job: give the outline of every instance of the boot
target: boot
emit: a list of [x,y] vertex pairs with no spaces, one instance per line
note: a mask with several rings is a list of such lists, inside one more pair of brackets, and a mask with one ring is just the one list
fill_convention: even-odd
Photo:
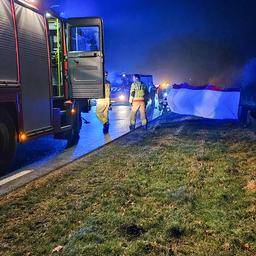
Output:
[[135,129],[135,125],[130,125],[129,129],[130,127],[130,131],[136,130]]
[[103,133],[106,134],[109,132],[109,123],[105,123],[103,127]]

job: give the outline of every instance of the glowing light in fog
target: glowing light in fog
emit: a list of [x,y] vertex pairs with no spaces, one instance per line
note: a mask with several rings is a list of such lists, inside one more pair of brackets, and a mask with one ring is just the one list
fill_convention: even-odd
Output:
[[169,85],[168,83],[163,83],[160,85],[162,89],[166,89]]
[[46,18],[51,18],[53,16],[48,12],[46,12]]
[[119,98],[119,100],[124,101],[125,100],[125,96],[124,95],[120,95]]

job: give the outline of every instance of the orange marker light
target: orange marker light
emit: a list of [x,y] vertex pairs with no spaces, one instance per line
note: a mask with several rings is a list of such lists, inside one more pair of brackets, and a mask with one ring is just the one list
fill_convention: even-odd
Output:
[[75,114],[76,113],[76,109],[72,108],[71,111],[72,114]]
[[23,142],[27,140],[27,135],[24,133],[20,133],[19,138],[21,142]]
[[160,84],[160,88],[163,89],[167,89],[169,85],[169,84],[165,82],[165,83]]

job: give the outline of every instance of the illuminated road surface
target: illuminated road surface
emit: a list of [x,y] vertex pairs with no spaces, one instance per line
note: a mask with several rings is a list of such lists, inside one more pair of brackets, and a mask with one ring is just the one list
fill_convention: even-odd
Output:
[[[17,155],[17,160],[14,167],[14,171],[7,176],[0,179],[0,194],[10,191],[13,187],[19,186],[37,177],[39,177],[61,166],[86,154],[123,135],[129,132],[130,106],[114,106],[112,111],[110,111],[110,125],[109,134],[104,135],[102,131],[102,126],[100,122],[96,117],[95,110],[95,106],[89,114],[85,114],[82,116],[91,123],[87,124],[83,124],[78,145],[71,148],[66,149],[66,141],[62,140],[54,140],[52,136],[47,136],[18,146]],[[151,120],[159,116],[160,112],[154,108],[149,108],[147,111],[148,119]]]

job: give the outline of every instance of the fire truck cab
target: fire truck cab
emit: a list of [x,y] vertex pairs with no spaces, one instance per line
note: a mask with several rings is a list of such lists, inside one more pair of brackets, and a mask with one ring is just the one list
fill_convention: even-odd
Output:
[[81,112],[89,111],[89,99],[104,97],[104,64],[103,23],[100,18],[77,18],[64,20],[45,12],[35,3],[39,1],[9,0],[0,0],[0,170],[5,170],[14,161],[17,143],[23,143],[27,140],[50,134],[58,139],[67,139],[69,146],[78,142],[81,125]]

